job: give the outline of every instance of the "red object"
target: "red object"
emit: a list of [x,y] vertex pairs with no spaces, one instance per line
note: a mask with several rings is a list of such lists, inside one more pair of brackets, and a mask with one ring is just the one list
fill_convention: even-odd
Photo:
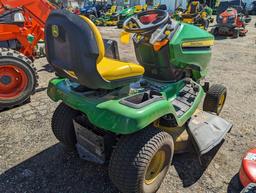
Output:
[[21,93],[25,90],[28,83],[28,78],[24,70],[16,66],[9,64],[11,65],[0,66],[0,78],[1,76],[0,83],[0,99],[10,99],[18,97]]
[[148,14],[150,15],[146,15],[142,16],[139,18],[142,23],[145,24],[151,23],[154,22],[157,18],[158,14]]
[[[24,25],[9,24],[5,23],[0,24],[0,41],[3,42],[10,40],[16,40],[22,45],[19,51],[31,59],[33,59],[35,55],[34,49],[40,39],[44,40],[44,26],[50,12],[56,8],[46,0],[0,0],[0,15],[10,10],[17,8],[21,8],[21,12],[23,15],[25,20]],[[33,35],[34,39],[31,44],[28,40],[28,35]]]
[[244,21],[243,23],[238,15],[238,13],[236,9],[232,8],[229,8],[227,9],[219,15],[222,17],[222,22],[223,24],[227,24],[229,17],[233,16],[234,18],[234,22],[233,24],[237,27],[244,27],[245,23],[244,25]]
[[244,187],[246,186],[250,183],[256,183],[256,149],[252,149],[248,151],[243,158],[242,163],[239,174],[239,177],[241,182]]

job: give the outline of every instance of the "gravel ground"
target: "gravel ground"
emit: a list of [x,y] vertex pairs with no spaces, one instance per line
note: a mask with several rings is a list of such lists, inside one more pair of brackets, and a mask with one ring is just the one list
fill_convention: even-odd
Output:
[[[45,58],[41,58],[35,62],[40,78],[40,85],[35,95],[31,97],[31,103],[6,111],[0,113],[0,193],[7,193],[15,192],[22,193],[58,193],[70,192],[79,193],[118,193],[108,178],[106,166],[101,166],[81,160],[75,155],[64,150],[62,146],[54,137],[51,131],[50,121],[57,104],[53,102],[47,97],[46,90],[48,80],[54,76]],[[234,124],[233,128],[222,145],[208,155],[203,157],[203,165],[200,165],[197,157],[191,154],[177,155],[158,193],[225,193],[238,193],[241,189],[237,177],[243,153],[249,148],[255,146],[256,130],[256,43],[256,29],[254,25],[256,18],[255,15],[248,27],[249,31],[246,37],[235,39],[217,39],[213,48],[213,56],[209,68],[208,80],[212,83],[222,83],[228,87],[228,97],[221,116]],[[131,44],[127,47],[119,45],[121,59],[136,61]],[[118,39],[119,31],[113,28],[101,28],[104,37]]]

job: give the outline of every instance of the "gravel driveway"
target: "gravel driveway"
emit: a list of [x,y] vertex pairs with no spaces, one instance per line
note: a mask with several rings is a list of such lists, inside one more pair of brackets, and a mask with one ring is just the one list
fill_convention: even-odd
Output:
[[[81,160],[74,154],[67,152],[52,134],[50,125],[52,114],[57,105],[47,97],[46,90],[48,80],[55,75],[44,57],[35,61],[40,78],[40,85],[35,95],[31,97],[31,102],[19,107],[9,110],[0,113],[0,193],[7,193],[15,192],[20,193],[64,193],[69,192],[80,193],[118,193],[109,180],[106,166],[101,166]],[[176,155],[165,180],[158,193],[227,193],[238,193],[241,189],[236,175],[239,169],[243,153],[249,148],[255,146],[256,132],[256,38],[256,29],[254,25],[256,18],[255,15],[248,27],[249,31],[246,37],[235,39],[217,39],[213,48],[213,56],[209,68],[209,74],[207,78],[211,83],[222,83],[228,87],[228,97],[221,116],[234,124],[233,128],[222,145],[208,155],[203,157],[203,165],[200,165],[197,157],[191,154]],[[132,45],[127,46],[119,45],[121,59],[136,61]],[[104,37],[118,39],[120,30],[107,27],[101,29]]]

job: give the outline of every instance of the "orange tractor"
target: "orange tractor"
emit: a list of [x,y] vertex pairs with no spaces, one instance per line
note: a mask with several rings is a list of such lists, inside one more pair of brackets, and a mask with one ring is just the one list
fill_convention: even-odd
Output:
[[27,101],[34,92],[37,85],[38,76],[33,65],[34,58],[38,56],[38,52],[36,50],[37,45],[40,40],[44,40],[44,26],[50,12],[56,8],[46,0],[0,0],[0,109],[13,107]]

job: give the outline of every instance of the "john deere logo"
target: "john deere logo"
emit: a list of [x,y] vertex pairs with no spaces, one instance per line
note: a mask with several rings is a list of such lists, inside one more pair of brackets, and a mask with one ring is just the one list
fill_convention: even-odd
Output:
[[59,29],[57,25],[52,25],[52,33],[53,37],[57,38],[59,35]]

